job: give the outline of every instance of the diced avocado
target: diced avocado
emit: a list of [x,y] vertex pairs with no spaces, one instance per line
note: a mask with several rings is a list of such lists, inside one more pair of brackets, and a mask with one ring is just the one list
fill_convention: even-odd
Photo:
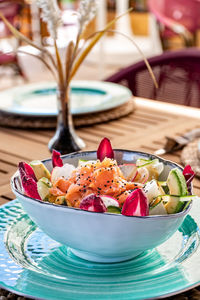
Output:
[[55,201],[57,197],[53,195],[49,194],[42,200],[45,201],[52,203],[55,203]]
[[60,205],[66,205],[66,201],[65,196],[58,196],[55,200],[55,202],[53,203]]
[[187,190],[187,186],[185,178],[181,171],[177,168],[173,168],[169,173],[167,180],[167,184],[169,188],[169,191],[170,195],[178,195],[183,196],[187,195],[188,191]]
[[47,187],[51,188],[52,187],[52,183],[51,182],[48,178],[44,177],[43,177],[39,179],[39,181],[44,183]]
[[40,196],[42,200],[46,200],[44,199],[47,198],[49,194],[49,189],[50,189],[52,185],[49,179],[45,177],[43,177],[39,179],[37,183],[37,189]]
[[50,179],[51,175],[47,168],[46,167],[42,162],[38,160],[33,160],[35,161],[30,162],[30,164],[34,171],[35,175],[37,179],[38,180],[43,177],[45,177],[49,179]]
[[121,209],[119,207],[113,206],[108,206],[107,208],[107,212],[111,213],[120,214],[121,214]]
[[149,208],[149,215],[166,215],[167,213],[167,211],[163,203],[162,196],[157,197],[155,200],[154,200],[152,204]]

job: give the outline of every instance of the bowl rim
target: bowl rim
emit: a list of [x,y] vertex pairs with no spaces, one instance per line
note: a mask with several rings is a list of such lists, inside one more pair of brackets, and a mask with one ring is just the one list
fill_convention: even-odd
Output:
[[[107,212],[103,213],[96,212],[83,210],[79,208],[72,207],[60,205],[37,199],[27,196],[19,191],[16,186],[15,182],[18,177],[19,179],[19,170],[17,170],[11,178],[10,183],[11,187],[15,194],[17,194],[25,198],[41,204],[44,205],[49,205],[52,207],[56,207],[60,209],[74,210],[75,211],[83,213],[103,215],[108,215],[118,217],[127,217],[135,219],[149,219],[170,218],[175,218],[183,216],[187,214],[191,208],[193,201],[191,201],[186,209],[180,212],[173,214],[159,215],[137,216],[128,216],[120,214],[111,213]],[[172,165],[178,167],[183,171],[183,167],[176,163],[153,154],[146,152],[134,150],[117,149],[113,149],[114,153],[117,152],[124,152],[140,154],[148,155],[153,159],[157,158],[160,161],[166,164]],[[86,156],[89,154],[96,154],[97,150],[92,150],[88,151],[79,151],[67,154],[61,156],[61,158],[72,158],[78,155],[84,154]],[[53,159],[49,158],[48,158],[46,159],[41,160],[41,162],[46,163],[44,162],[49,162]]]

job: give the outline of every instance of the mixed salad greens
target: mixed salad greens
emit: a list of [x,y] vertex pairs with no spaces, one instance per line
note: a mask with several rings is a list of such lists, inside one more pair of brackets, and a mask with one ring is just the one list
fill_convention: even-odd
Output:
[[78,166],[66,163],[64,165],[59,153],[54,150],[52,156],[52,161],[53,169],[51,173],[41,161],[36,160],[29,163],[23,162],[19,162],[19,170],[22,186],[26,195],[33,198],[55,204],[68,206],[90,211],[102,213],[108,212],[130,216],[164,215],[177,213],[185,209],[196,196],[190,194],[190,184],[195,174],[189,165],[184,168],[183,172],[178,168],[171,169],[169,173],[166,181],[159,181],[159,177],[164,168],[164,164],[157,159],[145,159],[141,157],[135,163],[123,164],[119,165],[114,158],[114,153],[109,140],[104,137],[99,146],[97,152],[97,160],[84,161],[79,159]]

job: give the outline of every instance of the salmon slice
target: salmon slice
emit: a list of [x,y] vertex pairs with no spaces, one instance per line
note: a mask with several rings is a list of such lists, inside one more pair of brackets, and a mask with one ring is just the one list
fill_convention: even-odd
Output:
[[55,187],[51,187],[49,190],[50,194],[54,196],[64,196],[65,194],[65,192],[61,191],[59,188]]
[[77,201],[79,201],[79,204],[82,197],[82,190],[80,186],[80,185],[75,184],[71,184],[67,192],[66,197],[67,204],[68,206],[77,207],[76,204]]
[[63,178],[59,178],[54,184],[54,187],[56,187],[62,191],[62,192],[67,193],[68,190],[70,186],[73,182],[71,180],[67,180]]
[[57,181],[55,185],[61,192],[66,193],[66,201],[68,206],[77,207],[82,199],[86,196],[93,193],[99,195],[101,194],[111,196],[115,198],[120,195],[120,203],[124,203],[127,196],[125,191],[133,190],[137,187],[137,183],[131,182],[127,182],[118,166],[116,161],[108,158],[105,158],[101,163],[98,159],[96,162],[92,162],[85,165],[77,168],[73,171],[71,176],[68,180],[61,178]]
[[124,192],[116,198],[118,201],[120,205],[120,207],[122,207],[126,199],[132,191],[126,191]]

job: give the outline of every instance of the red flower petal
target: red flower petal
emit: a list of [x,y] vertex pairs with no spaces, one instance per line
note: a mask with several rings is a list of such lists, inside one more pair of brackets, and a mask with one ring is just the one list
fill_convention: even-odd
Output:
[[149,211],[148,200],[146,196],[142,190],[138,188],[138,189],[135,190],[127,197],[122,209],[122,215],[131,216],[145,216],[149,215]]
[[109,139],[105,138],[100,142],[97,152],[97,157],[100,161],[104,161],[103,160],[105,157],[113,159],[114,157],[114,153]]
[[52,156],[52,162],[53,168],[57,166],[60,167],[64,166],[63,165],[63,162],[60,156],[61,156],[60,152],[57,151],[53,149]]

